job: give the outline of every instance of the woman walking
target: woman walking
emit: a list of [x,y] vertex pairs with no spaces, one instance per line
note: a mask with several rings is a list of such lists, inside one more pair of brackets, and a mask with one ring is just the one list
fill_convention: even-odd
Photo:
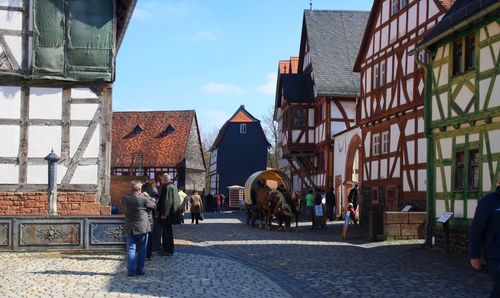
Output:
[[199,220],[203,220],[201,216],[201,212],[203,211],[203,206],[201,198],[198,193],[197,191],[194,191],[190,199],[191,206],[191,210],[192,224],[196,222],[197,225]]

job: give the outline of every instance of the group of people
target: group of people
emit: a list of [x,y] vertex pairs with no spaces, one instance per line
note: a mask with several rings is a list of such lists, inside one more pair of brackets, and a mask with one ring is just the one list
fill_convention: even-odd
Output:
[[172,225],[184,223],[184,213],[189,207],[192,218],[192,223],[198,224],[198,220],[203,220],[202,214],[203,208],[203,204],[200,195],[195,191],[189,196],[181,189],[177,189],[169,174],[162,174],[160,185],[157,187],[154,180],[148,180],[144,184],[140,181],[136,180],[131,182],[131,192],[122,198],[122,205],[125,216],[124,232],[127,239],[127,276],[144,275],[145,259],[151,260],[153,250],[160,250],[159,256],[172,256],[174,252],[174,242]]
[[209,193],[205,196],[205,201],[211,211],[218,213],[223,212],[225,204],[226,198],[223,193],[219,194]]

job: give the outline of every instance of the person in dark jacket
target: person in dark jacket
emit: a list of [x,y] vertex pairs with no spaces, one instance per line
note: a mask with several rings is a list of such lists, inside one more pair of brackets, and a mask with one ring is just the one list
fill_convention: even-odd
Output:
[[355,210],[357,210],[358,205],[359,191],[359,185],[357,184],[355,184],[354,188],[349,192],[348,199],[348,203],[352,203]]
[[[151,261],[153,248],[156,245],[158,248],[160,245],[160,234],[161,229],[159,223],[158,217],[156,213],[154,207],[153,209],[149,208],[148,211],[148,217],[151,229],[152,230],[148,233],[147,250],[146,259]],[[151,198],[156,202],[158,195],[158,191],[155,184],[155,180],[147,180],[144,184],[142,188],[143,193],[147,196]]]
[[500,173],[498,173],[496,191],[488,194],[481,199],[477,205],[476,210],[470,230],[470,236],[469,240],[470,246],[470,261],[473,268],[477,270],[481,269],[480,257],[481,259],[481,244],[484,250],[484,257],[486,261],[488,271],[493,275],[494,281],[494,287],[491,293],[491,297],[500,297]]
[[170,175],[165,173],[161,176],[162,183],[161,190],[158,202],[157,210],[160,218],[160,222],[162,230],[162,251],[158,254],[172,256],[174,252],[174,245],[172,225],[180,223],[180,214],[178,214],[180,202],[179,201],[178,190],[171,180]]
[[328,212],[328,219],[331,221],[335,220],[334,219],[334,209],[336,205],[336,201],[334,192],[333,187],[332,189],[331,186],[326,194],[326,201]]
[[146,254],[146,248],[148,233],[151,230],[148,218],[148,208],[155,208],[156,206],[154,200],[145,196],[141,192],[142,183],[138,181],[133,181],[131,184],[132,192],[128,195],[122,198],[122,203],[125,213],[125,218],[124,231],[127,236],[127,249],[128,253],[127,266],[128,276],[140,275],[144,275],[144,266]]

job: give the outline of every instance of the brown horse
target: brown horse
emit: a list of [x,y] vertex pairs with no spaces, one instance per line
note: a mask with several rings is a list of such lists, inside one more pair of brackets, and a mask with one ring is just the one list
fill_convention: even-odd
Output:
[[287,201],[286,196],[290,194],[286,192],[283,193],[277,190],[272,190],[269,194],[268,200],[272,211],[273,217],[278,220],[279,226],[281,229],[284,222],[286,230],[290,228],[292,218],[294,217],[293,211]]
[[270,207],[268,203],[268,196],[270,189],[267,185],[262,185],[255,191],[256,204],[256,208],[252,215],[252,226],[254,226],[256,218],[258,217],[260,222],[260,227],[264,229],[270,220],[270,213],[271,215]]

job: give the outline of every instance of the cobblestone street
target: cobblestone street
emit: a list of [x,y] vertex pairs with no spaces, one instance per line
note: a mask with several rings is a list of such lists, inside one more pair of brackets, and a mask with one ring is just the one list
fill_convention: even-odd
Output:
[[252,228],[243,223],[244,213],[226,213],[222,214],[206,214],[206,220],[198,225],[184,224],[173,229],[178,244],[173,257],[154,256],[152,262],[146,262],[146,276],[130,278],[126,276],[125,257],[123,253],[78,254],[70,253],[0,253],[0,297],[134,297],[141,296],[182,297],[375,297],[487,297],[492,285],[488,275],[471,270],[465,257],[448,255],[438,250],[421,249],[422,241],[380,242],[368,242],[358,239],[355,234],[348,241],[341,241],[339,237],[341,222],[330,223],[327,229],[313,231],[307,223],[302,223],[297,231],[285,232]]

